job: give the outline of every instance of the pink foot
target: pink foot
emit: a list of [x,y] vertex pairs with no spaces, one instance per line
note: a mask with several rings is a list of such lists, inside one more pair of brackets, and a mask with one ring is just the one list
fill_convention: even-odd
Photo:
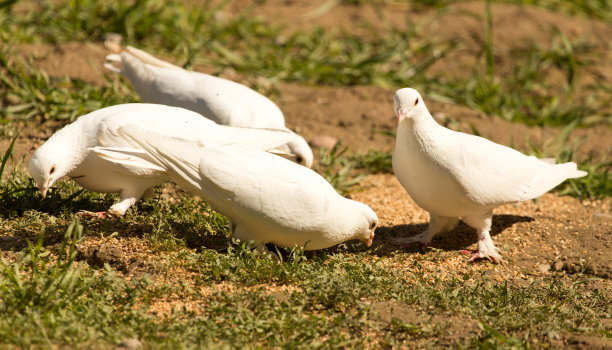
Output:
[[101,212],[94,212],[82,210],[77,213],[77,214],[86,217],[91,217],[101,219],[103,219],[107,217],[108,213],[103,211]]
[[[480,252],[477,250],[474,251],[470,250],[460,250],[459,252],[462,254],[467,255],[471,255],[470,260],[469,258],[468,262],[472,262],[476,260],[481,259]],[[490,260],[495,263],[499,263],[499,262],[496,258],[488,256],[484,257],[481,258],[483,259],[485,258]]]

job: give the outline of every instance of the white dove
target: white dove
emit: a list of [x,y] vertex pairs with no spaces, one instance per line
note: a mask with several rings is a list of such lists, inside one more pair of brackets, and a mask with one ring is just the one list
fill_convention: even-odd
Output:
[[[120,193],[120,201],[109,208],[108,213],[121,216],[148,190],[167,181],[168,177],[164,174],[134,171],[126,173],[123,167],[118,167],[101,160],[91,151],[91,147],[100,146],[127,148],[135,148],[139,145],[119,136],[117,132],[120,127],[127,124],[138,124],[149,130],[172,136],[180,136],[206,146],[215,145],[224,145],[237,146],[251,149],[270,150],[286,143],[291,135],[285,131],[257,129],[239,128],[218,125],[194,112],[180,108],[154,104],[124,104],[101,109],[85,115],[58,131],[34,153],[29,162],[29,171],[39,188],[43,197],[56,180],[68,175],[81,186],[92,191],[108,193]],[[104,217],[103,213],[86,213]]]
[[[150,103],[156,103],[185,108],[198,113],[222,125],[250,128],[258,128],[277,129],[289,131],[285,126],[285,122],[283,114],[276,104],[266,97],[246,86],[232,81],[199,72],[189,71],[159,59],[141,50],[128,46],[124,52],[108,55],[105,67],[127,77],[132,83],[143,102]],[[311,167],[313,162],[313,154],[307,142],[300,136],[293,132],[293,137],[287,144],[290,153],[294,154],[297,163]]]
[[182,188],[201,195],[212,207],[230,219],[230,228],[234,237],[244,241],[252,241],[260,251],[266,251],[265,244],[271,243],[284,247],[302,246],[307,250],[323,249],[351,239],[358,239],[371,246],[378,220],[372,209],[366,205],[340,196],[328,182],[314,171],[277,156],[261,151],[239,151],[223,147],[203,147],[182,138],[166,136],[147,131],[135,125],[127,125],[119,129],[119,134],[126,139],[126,143],[137,144],[137,148],[133,150],[99,147],[93,149],[101,158],[125,168],[126,172],[156,172],[166,174]]
[[392,160],[394,172],[399,181],[416,203],[430,213],[429,227],[416,237],[404,238],[402,242],[428,244],[437,233],[454,229],[460,219],[478,231],[478,249],[472,255],[470,261],[479,258],[487,258],[495,262],[501,261],[501,257],[490,236],[493,209],[504,204],[528,200],[538,197],[567,179],[585,176],[586,172],[578,170],[575,163],[551,164],[549,159],[542,160],[532,156],[527,156],[511,148],[494,143],[484,138],[450,130],[436,123],[418,92],[410,88],[402,88],[394,94],[394,107],[398,120],[396,143]]

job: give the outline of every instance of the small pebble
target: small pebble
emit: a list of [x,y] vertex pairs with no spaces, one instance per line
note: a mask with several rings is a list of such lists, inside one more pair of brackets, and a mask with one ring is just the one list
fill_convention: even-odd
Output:
[[320,148],[324,147],[329,150],[330,149],[335,145],[338,140],[336,138],[329,136],[323,135],[321,136],[317,136],[311,139],[309,143],[311,147],[316,148]]
[[142,344],[138,339],[132,338],[127,338],[129,339],[125,339],[118,344],[118,348],[129,349],[136,349],[142,346]]
[[540,272],[544,273],[548,273],[551,269],[551,265],[546,263],[542,263],[537,266],[537,267]]

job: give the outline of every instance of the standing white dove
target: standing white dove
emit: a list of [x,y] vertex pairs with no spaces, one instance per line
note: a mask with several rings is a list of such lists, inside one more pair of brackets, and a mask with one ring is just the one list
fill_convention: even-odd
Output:
[[[165,173],[141,171],[127,172],[123,169],[100,159],[92,151],[92,147],[99,146],[126,148],[138,148],[137,144],[118,136],[118,129],[127,124],[138,124],[149,130],[172,136],[179,136],[204,146],[223,145],[262,150],[271,150],[287,142],[291,135],[285,131],[229,127],[218,125],[196,113],[182,108],[153,104],[124,104],[101,109],[85,115],[58,131],[40,147],[36,150],[29,162],[29,171],[39,188],[44,198],[55,181],[65,176],[69,176],[81,186],[92,191],[107,193],[120,193],[120,200],[109,208],[108,213],[121,216],[148,190],[167,181],[168,177]],[[83,212],[89,215],[104,217],[105,212],[97,213]]]
[[473,252],[470,261],[480,258],[487,258],[497,263],[502,259],[490,236],[493,209],[503,204],[523,201],[535,198],[545,193],[567,179],[586,176],[586,172],[578,170],[575,163],[551,164],[549,159],[542,160],[532,156],[527,156],[511,148],[494,143],[484,138],[450,130],[436,123],[418,92],[410,87],[397,90],[394,96],[394,109],[398,119],[396,142],[392,160],[394,172],[399,181],[415,202],[431,214],[428,228],[417,236],[401,239],[401,243],[412,243],[429,244],[436,234],[453,229],[461,220],[478,231],[477,251]]
[[288,151],[295,156],[296,162],[311,168],[313,161],[313,153],[305,139],[286,128],[283,114],[277,105],[268,98],[248,87],[233,81],[194,71],[189,71],[165,61],[159,59],[143,51],[128,45],[125,50],[119,54],[111,54],[106,57],[109,63],[104,64],[106,68],[123,75],[129,79],[143,102],[161,104],[185,108],[193,111],[222,125],[250,128],[261,128],[285,130],[293,133],[293,137],[287,144]]
[[234,237],[244,241],[252,241],[260,251],[266,251],[265,244],[271,243],[284,247],[302,246],[307,250],[323,249],[356,238],[371,246],[378,220],[376,214],[365,204],[340,196],[330,184],[316,172],[285,159],[265,152],[236,150],[228,147],[203,147],[178,137],[171,137],[147,131],[135,125],[126,125],[117,132],[129,143],[139,145],[135,150],[104,147],[97,147],[93,149],[103,159],[119,166],[124,166],[126,172],[164,172],[182,188],[201,195],[211,207],[229,218],[231,231]]

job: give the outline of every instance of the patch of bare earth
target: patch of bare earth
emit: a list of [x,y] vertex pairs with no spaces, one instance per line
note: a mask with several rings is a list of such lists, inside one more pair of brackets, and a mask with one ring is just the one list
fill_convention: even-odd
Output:
[[[478,322],[468,317],[455,315],[451,313],[436,313],[418,309],[414,306],[392,301],[371,303],[370,308],[372,318],[378,325],[381,328],[387,327],[394,322],[400,321],[406,325],[416,327],[415,333],[421,333],[426,336],[419,336],[418,339],[411,339],[409,345],[414,348],[421,348],[430,347],[434,341],[436,346],[457,346],[464,340],[470,339],[479,333]],[[427,337],[427,334],[435,334],[434,339]],[[408,345],[407,341],[404,345]]]
[[406,251],[431,256],[435,265],[447,265],[451,272],[462,265],[471,268],[491,270],[491,276],[501,281],[514,277],[522,278],[528,275],[541,275],[556,270],[572,273],[584,272],[612,280],[612,251],[610,247],[612,240],[612,201],[608,199],[582,203],[576,199],[546,194],[537,200],[505,205],[494,210],[493,227],[491,233],[494,242],[501,252],[506,263],[495,265],[485,262],[467,264],[467,258],[459,254],[459,250],[476,248],[477,239],[475,231],[462,223],[454,230],[438,235],[433,241],[433,247],[443,250],[441,263],[433,256],[439,256],[440,252],[428,251],[423,253],[416,247],[404,247],[395,243],[395,238],[416,235],[425,229],[429,220],[428,213],[415,204],[393,175],[370,175],[362,182],[363,190],[352,193],[351,197],[372,207],[379,217],[379,226],[373,247],[380,256],[387,256],[396,251]]

